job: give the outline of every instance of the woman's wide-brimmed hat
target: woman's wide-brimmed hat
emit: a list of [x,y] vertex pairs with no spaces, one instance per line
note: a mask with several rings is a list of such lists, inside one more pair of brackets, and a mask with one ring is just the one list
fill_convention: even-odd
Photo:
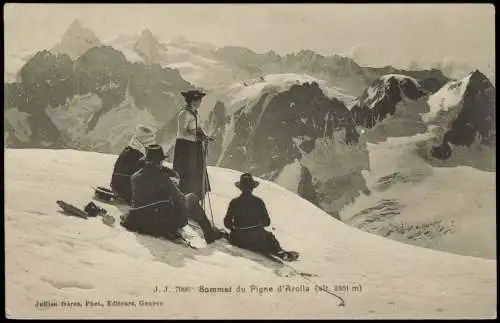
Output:
[[257,187],[260,183],[259,182],[254,180],[252,175],[249,173],[245,173],[240,176],[240,181],[236,182],[235,185],[237,187],[240,189],[253,189]]
[[186,102],[190,102],[198,100],[200,100],[207,94],[202,91],[198,90],[187,90],[189,91],[185,91],[181,92],[182,95],[186,101]]

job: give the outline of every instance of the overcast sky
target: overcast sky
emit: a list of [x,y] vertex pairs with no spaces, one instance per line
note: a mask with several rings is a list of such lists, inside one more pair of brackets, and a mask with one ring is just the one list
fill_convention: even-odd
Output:
[[182,35],[191,40],[208,42],[218,45],[242,45],[259,52],[274,50],[279,53],[310,49],[326,55],[335,53],[353,56],[360,64],[377,66],[390,64],[403,67],[413,60],[423,65],[445,60],[469,63],[483,69],[494,64],[494,7],[487,4],[409,4],[400,5],[386,4],[161,4],[6,4],[4,10],[6,53],[23,49],[34,50],[52,47],[60,38],[72,21],[78,18],[84,26],[92,29],[101,40],[123,33],[135,33],[148,28],[161,39],[168,40]]

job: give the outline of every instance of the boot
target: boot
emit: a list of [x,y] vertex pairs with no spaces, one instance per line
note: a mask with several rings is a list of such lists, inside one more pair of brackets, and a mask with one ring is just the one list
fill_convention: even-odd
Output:
[[204,237],[207,244],[210,244],[224,237],[224,233],[219,229],[215,228],[211,228],[213,229],[205,233],[204,231]]
[[207,244],[209,244],[223,237],[223,233],[217,228],[213,228],[204,211],[202,207],[198,204],[198,200],[190,194],[188,194],[186,200],[186,205],[189,218],[190,218],[198,224],[203,232],[203,235]]

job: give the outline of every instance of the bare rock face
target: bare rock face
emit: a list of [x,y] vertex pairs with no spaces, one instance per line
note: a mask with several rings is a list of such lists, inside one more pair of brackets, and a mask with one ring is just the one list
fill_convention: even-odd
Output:
[[47,50],[38,52],[24,65],[20,72],[20,81],[3,85],[6,96],[4,108],[8,116],[6,129],[9,134],[9,147],[42,147],[92,149],[110,153],[119,152],[130,138],[137,124],[145,123],[160,128],[168,124],[175,115],[183,99],[179,93],[192,85],[181,77],[178,71],[154,64],[150,66],[143,63],[132,63],[126,60],[122,52],[108,46],[92,47],[77,59],[73,61],[67,54],[54,54]]
[[[324,208],[333,215],[367,187],[362,180],[361,170],[367,168],[368,155],[360,140],[354,120],[344,103],[334,98],[328,98],[316,82],[298,81],[288,87],[277,87],[275,91],[263,87],[260,94],[238,106],[232,105],[233,100],[217,101],[211,111],[205,124],[206,129],[218,140],[210,145],[209,164],[251,173],[256,176],[274,181],[313,203]],[[326,182],[336,182],[341,177],[344,183],[356,182],[354,189],[346,194],[340,190],[333,192]],[[362,161],[352,169],[343,164],[349,159],[346,155]],[[258,86],[258,83],[246,87]],[[251,88],[248,93],[254,93]]]
[[433,145],[430,149],[430,155],[434,158],[442,161],[446,164],[455,165],[463,164],[485,170],[495,171],[496,139],[495,108],[496,97],[495,88],[485,75],[476,70],[463,79],[449,83],[429,99],[431,112],[428,116],[429,123],[436,127],[434,131],[437,135]]
[[448,131],[443,138],[443,142],[464,146],[470,146],[474,140],[477,135],[483,145],[495,145],[495,139],[496,130],[495,119],[495,106],[496,96],[495,89],[492,84],[485,75],[476,70],[470,74],[468,85],[463,95],[461,112],[458,115],[452,122]]
[[428,94],[428,91],[421,87],[417,80],[403,75],[394,75],[390,74],[379,78],[372,85],[368,87],[357,101],[356,105],[352,107],[351,111],[357,124],[366,128],[373,128],[377,123],[382,121],[387,117],[396,113],[396,105],[405,99],[412,100],[416,100]]

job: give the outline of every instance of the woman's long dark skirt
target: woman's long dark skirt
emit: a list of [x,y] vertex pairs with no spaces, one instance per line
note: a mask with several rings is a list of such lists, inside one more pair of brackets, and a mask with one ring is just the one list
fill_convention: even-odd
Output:
[[179,189],[184,193],[195,193],[202,201],[206,192],[211,190],[208,179],[208,175],[205,179],[205,190],[203,190],[204,175],[207,175],[203,150],[202,142],[194,142],[183,139],[177,139],[175,145],[174,152],[173,169],[179,174],[180,178]]

